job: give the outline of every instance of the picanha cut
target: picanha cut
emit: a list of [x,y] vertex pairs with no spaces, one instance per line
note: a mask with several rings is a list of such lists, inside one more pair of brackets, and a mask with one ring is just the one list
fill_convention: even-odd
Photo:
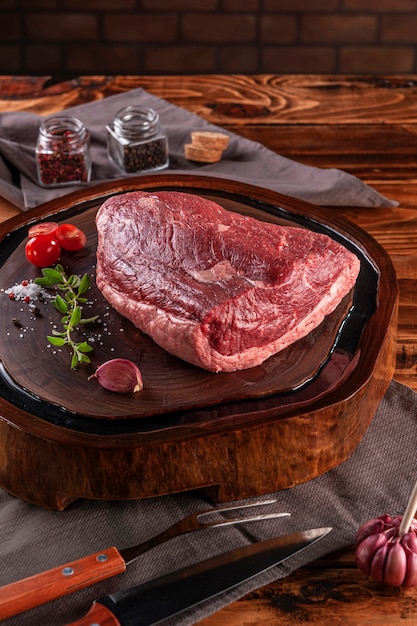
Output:
[[176,191],[145,192],[137,191],[114,196],[106,200],[98,211],[96,219],[98,237],[96,281],[106,300],[121,314],[168,352],[199,367],[215,372],[227,372],[254,367],[311,332],[333,311],[354,286],[360,269],[358,257],[332,238],[301,227],[277,225],[227,210],[207,198]]

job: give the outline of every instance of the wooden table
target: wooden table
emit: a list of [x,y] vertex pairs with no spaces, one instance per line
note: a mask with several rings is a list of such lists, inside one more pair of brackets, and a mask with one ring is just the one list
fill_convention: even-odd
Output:
[[[233,75],[229,76],[186,76],[84,77],[68,82],[55,84],[46,77],[0,77],[0,108],[2,112],[23,110],[46,115],[65,108],[139,87],[197,114],[218,125],[263,144],[282,155],[315,166],[341,168],[359,177],[384,194],[399,201],[401,206],[393,209],[337,208],[338,213],[370,233],[390,254],[398,276],[400,291],[396,379],[417,391],[417,290],[417,76],[387,77]],[[417,590],[395,590],[381,586],[367,579],[355,566],[352,548],[301,569],[287,578],[255,592],[201,622],[202,626],[251,626],[315,624],[328,625],[417,624]],[[0,221],[19,213],[17,209],[0,198]]]

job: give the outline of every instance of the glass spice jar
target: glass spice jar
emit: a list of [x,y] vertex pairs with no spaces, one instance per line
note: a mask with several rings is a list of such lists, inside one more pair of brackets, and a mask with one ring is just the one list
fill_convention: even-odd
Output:
[[40,125],[36,148],[36,159],[39,184],[45,187],[51,187],[83,183],[90,181],[91,165],[91,160],[89,152],[89,133],[81,121],[74,117],[62,115],[58,115],[47,119]]
[[112,125],[106,126],[108,152],[109,158],[122,170],[127,173],[151,172],[166,168],[169,162],[168,149],[168,140],[164,130],[160,126],[159,114],[151,108],[139,106],[127,106],[116,114]]

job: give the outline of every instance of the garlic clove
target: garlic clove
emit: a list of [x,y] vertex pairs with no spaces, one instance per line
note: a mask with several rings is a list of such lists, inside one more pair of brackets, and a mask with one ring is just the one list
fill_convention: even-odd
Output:
[[386,514],[376,518],[372,519],[367,522],[361,526],[357,532],[355,540],[357,544],[358,544],[369,535],[373,535],[382,532],[387,529],[392,522],[392,517]]
[[404,535],[401,542],[404,548],[405,553],[407,561],[407,569],[403,584],[404,587],[412,587],[417,586],[417,538],[415,534],[411,533],[406,533],[408,534]]
[[372,579],[378,582],[384,582],[384,569],[385,563],[387,556],[389,547],[386,542],[385,544],[378,548],[371,558],[370,565],[369,574]]
[[383,581],[388,585],[394,587],[400,587],[402,584],[405,578],[407,567],[407,558],[404,549],[399,540],[395,540],[393,544],[387,544],[388,550],[385,561],[385,567],[383,571]]
[[356,559],[356,563],[360,570],[369,575],[371,575],[371,568],[374,556],[388,541],[387,536],[381,532],[374,533],[376,534],[366,536],[357,546],[355,555]]
[[417,537],[415,533],[416,532],[407,532],[402,538],[401,542],[405,549],[417,554]]
[[99,384],[106,390],[118,393],[134,393],[140,391],[143,387],[143,382],[141,372],[135,363],[127,359],[117,358],[105,362],[98,367],[95,373],[88,377],[89,379],[96,378]]

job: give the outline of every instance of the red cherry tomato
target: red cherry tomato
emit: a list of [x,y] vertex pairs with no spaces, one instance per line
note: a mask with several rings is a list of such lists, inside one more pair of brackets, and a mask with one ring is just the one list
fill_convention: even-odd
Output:
[[29,228],[28,233],[28,237],[31,238],[40,235],[49,235],[54,233],[58,227],[58,222],[45,222],[43,223],[35,224]]
[[50,235],[38,235],[32,238],[26,243],[25,250],[26,257],[29,262],[38,267],[47,267],[54,264],[59,260],[61,253],[61,247],[54,235],[55,234]]
[[63,249],[70,251],[76,251],[82,249],[86,244],[87,239],[85,233],[79,228],[75,225],[70,223],[64,223],[59,226],[55,231],[55,236],[58,241]]

